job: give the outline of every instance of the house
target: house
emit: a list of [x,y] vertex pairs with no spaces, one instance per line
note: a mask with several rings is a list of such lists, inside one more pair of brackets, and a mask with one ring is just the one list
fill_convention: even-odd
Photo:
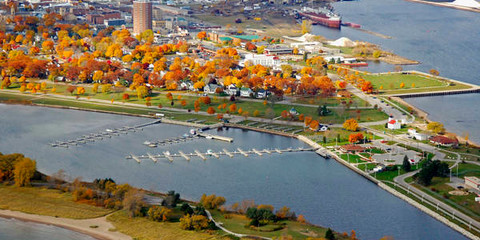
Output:
[[401,124],[399,120],[394,119],[392,115],[390,115],[388,120],[387,127],[387,128],[392,130],[401,129]]
[[225,93],[229,94],[227,95],[232,95],[237,96],[239,94],[239,90],[236,86],[235,84],[232,84],[230,85],[226,88]]
[[253,65],[257,65],[259,64],[265,66],[272,67],[280,64],[280,60],[277,56],[262,54],[246,54],[245,57],[244,61],[239,63],[240,66],[245,66],[245,62],[249,62]]
[[240,96],[243,97],[249,97],[254,93],[250,88],[242,87],[240,90]]
[[193,91],[196,89],[193,87],[193,83],[190,81],[182,81],[180,84],[181,89],[184,90],[188,90]]
[[465,187],[467,188],[471,188],[480,191],[480,179],[476,177],[470,176],[465,176]]
[[217,93],[217,90],[218,88],[223,91],[222,87],[221,86],[216,84],[210,84],[212,83],[208,84],[204,87],[204,92],[206,93],[213,94]]
[[349,144],[348,144],[340,147],[340,151],[344,152],[345,153],[351,153],[364,152],[366,148],[363,147],[359,145]]
[[430,136],[426,134],[418,133],[415,129],[411,128],[409,128],[408,131],[408,135],[411,137],[421,141],[428,140],[428,139]]
[[256,98],[263,99],[267,97],[268,93],[265,89],[260,89],[257,93]]
[[443,136],[439,135],[430,138],[430,143],[437,145],[443,146],[446,147],[454,147],[458,146],[458,141],[457,139],[453,139]]

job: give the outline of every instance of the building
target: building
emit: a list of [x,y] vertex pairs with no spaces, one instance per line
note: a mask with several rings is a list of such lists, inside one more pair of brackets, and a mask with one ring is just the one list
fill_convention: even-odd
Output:
[[430,136],[426,134],[418,133],[415,129],[411,128],[409,128],[408,131],[408,135],[411,137],[416,139],[417,140],[421,141],[428,140],[428,139]]
[[476,177],[470,176],[465,176],[465,187],[467,188],[471,188],[476,190],[480,190],[480,179]]
[[249,97],[254,93],[250,88],[242,87],[240,90],[240,96],[243,97]]
[[439,135],[430,138],[430,143],[437,145],[439,145],[445,147],[454,147],[458,146],[458,141],[459,140],[450,138],[443,136]]
[[280,60],[277,56],[262,54],[246,54],[245,57],[243,64],[248,61],[253,65],[258,65],[258,64],[269,67],[272,67],[277,65],[280,64]]
[[139,34],[147,30],[152,29],[152,3],[148,0],[138,0],[133,3],[133,30],[134,34]]
[[222,87],[220,85],[214,84],[207,84],[204,88],[204,92],[206,93],[213,94],[217,93],[217,88],[218,89],[221,89],[219,90],[218,91],[223,91]]
[[351,153],[364,152],[366,148],[363,147],[359,145],[349,144],[348,144],[340,147],[340,151],[344,152],[345,153]]
[[390,115],[388,120],[387,127],[387,128],[392,130],[401,129],[401,124],[399,120],[394,119],[392,115]]

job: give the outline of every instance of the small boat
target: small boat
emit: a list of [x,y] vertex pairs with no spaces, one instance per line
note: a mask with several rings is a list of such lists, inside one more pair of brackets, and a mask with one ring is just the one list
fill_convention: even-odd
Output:
[[169,156],[172,154],[168,151],[164,151],[166,152],[163,152],[165,156]]
[[214,138],[210,135],[206,135],[206,137],[204,138],[208,139],[212,139]]
[[196,135],[196,130],[194,129],[190,129],[190,134],[192,135]]
[[157,146],[157,145],[152,143],[152,144],[147,145],[152,148],[158,147]]
[[150,145],[152,143],[150,141],[146,141],[142,144],[146,145]]
[[213,150],[209,149],[208,149],[206,153],[209,155],[212,155],[213,154]]
[[185,138],[187,138],[191,135],[187,134],[183,134],[184,139]]
[[113,130],[111,129],[106,129],[106,132],[113,132]]

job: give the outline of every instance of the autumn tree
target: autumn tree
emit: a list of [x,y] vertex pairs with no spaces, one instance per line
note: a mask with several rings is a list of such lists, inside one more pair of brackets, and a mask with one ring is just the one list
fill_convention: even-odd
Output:
[[124,93],[122,96],[122,98],[124,101],[129,100],[130,97],[128,93]]
[[358,122],[353,118],[349,119],[347,119],[343,124],[343,128],[350,131],[357,131],[358,129]]
[[439,75],[439,71],[435,69],[430,69],[429,73],[430,71],[430,75],[431,74],[435,76],[438,76]]
[[143,215],[142,211],[142,207],[146,204],[144,204],[143,199],[144,193],[136,189],[132,188],[126,192],[124,196],[124,198],[122,202],[123,207],[127,212],[130,217],[144,216]]
[[140,99],[142,99],[148,96],[149,94],[149,88],[145,86],[139,86],[136,88],[137,96]]
[[216,209],[223,205],[226,201],[225,197],[219,196],[214,195],[216,194],[210,195],[203,194],[200,200],[200,202],[205,208],[210,209]]
[[233,113],[237,110],[237,107],[235,103],[234,103],[229,106],[229,110],[232,114]]
[[443,124],[439,122],[431,122],[427,124],[427,129],[432,132],[436,134],[439,134],[445,132],[445,129]]
[[35,161],[28,158],[22,158],[22,159],[15,163],[13,172],[14,174],[15,185],[19,187],[28,186],[30,185],[30,181],[33,176],[34,176],[36,169],[36,163]]
[[157,222],[164,221],[168,221],[172,216],[172,210],[169,209],[165,207],[154,206],[150,208],[147,214],[149,219],[153,221],[159,221]]
[[212,107],[208,107],[207,112],[207,113],[212,115],[213,114],[215,113],[215,109]]
[[353,133],[349,135],[349,142],[352,143],[356,143],[363,139],[364,139],[364,137],[362,133]]
[[200,230],[208,228],[209,224],[209,221],[205,216],[201,215],[192,215],[188,214],[180,218],[180,227],[185,230],[193,230],[200,231]]
[[294,212],[290,210],[291,209],[283,205],[283,207],[279,209],[276,213],[277,218],[281,219],[285,219],[296,220],[296,216]]
[[197,35],[197,38],[202,40],[206,38],[207,36],[206,32],[205,31],[201,31],[203,32],[199,32]]

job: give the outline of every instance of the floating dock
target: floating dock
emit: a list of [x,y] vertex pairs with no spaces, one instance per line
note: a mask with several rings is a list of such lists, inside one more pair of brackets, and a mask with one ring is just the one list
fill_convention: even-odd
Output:
[[207,160],[207,156],[212,156],[216,158],[220,158],[222,156],[226,156],[233,157],[236,155],[242,155],[247,157],[251,154],[255,154],[261,156],[266,153],[270,154],[273,153],[295,152],[316,151],[320,154],[316,148],[301,148],[275,149],[268,149],[258,150],[254,149],[248,150],[243,150],[239,148],[235,151],[228,151],[227,149],[223,149],[217,152],[209,150],[206,152],[201,152],[195,149],[193,153],[185,153],[181,151],[177,154],[172,154],[168,152],[164,152],[161,154],[153,155],[149,153],[145,155],[132,155],[126,156],[126,159],[132,159],[140,163],[142,159],[149,159],[153,160],[162,159],[166,159],[172,162],[176,158],[183,158],[189,161],[193,157],[198,157],[203,160]]

